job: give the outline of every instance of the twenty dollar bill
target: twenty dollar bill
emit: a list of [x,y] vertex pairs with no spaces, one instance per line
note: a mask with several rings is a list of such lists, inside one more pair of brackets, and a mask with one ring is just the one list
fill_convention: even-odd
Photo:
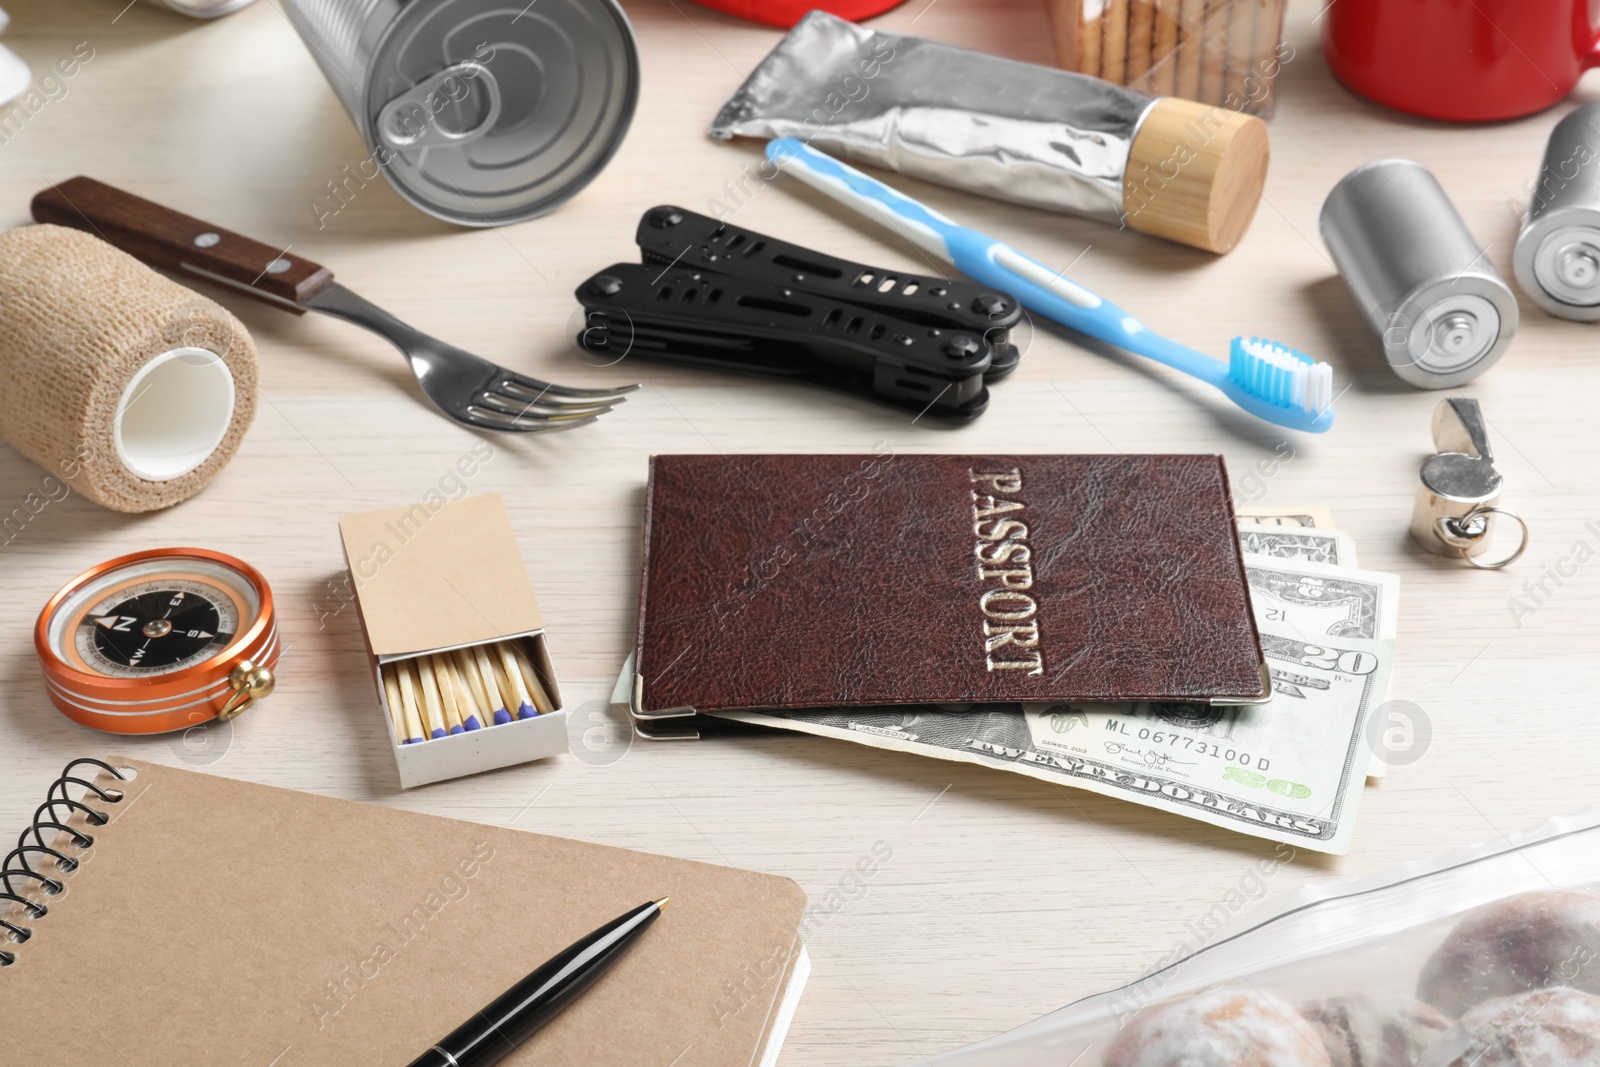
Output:
[[1369,757],[1364,728],[1370,713],[1388,689],[1388,644],[1354,637],[1314,641],[1264,629],[1263,644],[1276,695],[1267,705],[1228,708],[1202,704],[1115,704],[1083,703],[986,705],[962,711],[931,708],[724,712],[725,717],[889,749],[1005,770],[1142,804],[1247,834],[1317,851],[1341,854],[1348,849]]
[[1269,840],[1340,855],[1348,850],[1363,785],[1374,764],[1366,736],[1369,719],[1388,696],[1398,615],[1398,579],[1392,574],[1356,570],[1352,539],[1332,528],[1326,513],[1307,510],[1240,518],[1245,567],[1274,695],[1265,706],[1223,707],[1194,703],[1104,703],[998,704],[959,709],[926,707],[740,711],[720,713],[723,717],[942,759],[976,764],[1119,798]]

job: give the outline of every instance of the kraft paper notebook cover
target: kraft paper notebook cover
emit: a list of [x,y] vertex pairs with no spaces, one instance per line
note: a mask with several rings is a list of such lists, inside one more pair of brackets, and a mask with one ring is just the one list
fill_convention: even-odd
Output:
[[641,722],[735,709],[1066,700],[1260,702],[1270,696],[1222,458],[1208,455],[1045,455],[961,456],[672,455],[651,457],[633,708]]
[[[75,808],[71,822],[94,839],[86,850],[52,844],[82,861],[57,897],[15,886],[50,909],[43,917],[23,918],[17,906],[0,916],[33,931],[26,943],[0,942],[16,961],[0,969],[0,1061],[33,1067],[217,1067],[403,1067],[545,960],[602,924],[647,900],[670,894],[672,904],[644,937],[589,991],[503,1063],[568,1067],[751,1067],[774,1062],[808,966],[797,935],[806,898],[789,879],[312,795],[111,757],[106,762],[139,772],[126,784],[101,774],[100,785],[127,791],[120,804],[85,798],[111,821],[92,827]],[[54,876],[50,857],[32,853],[34,869]],[[95,768],[81,764],[72,774],[95,781]]]

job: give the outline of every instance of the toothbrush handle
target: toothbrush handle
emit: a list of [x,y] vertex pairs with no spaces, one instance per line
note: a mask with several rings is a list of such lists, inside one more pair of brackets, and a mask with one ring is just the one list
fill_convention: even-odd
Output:
[[951,220],[917,201],[807,145],[795,138],[782,138],[769,141],[766,152],[769,160],[785,172],[845,205],[897,232],[928,253],[948,262],[954,262],[947,238],[963,229]]
[[1226,376],[1226,365],[1153,333],[1126,312],[1013,247],[953,221],[888,186],[790,137],[771,141],[766,152],[772,162],[819,191],[898,232],[928,252],[946,260],[974,280],[1010,292],[1026,308],[1093,337],[1156,360],[1213,384]]
[[986,244],[967,241],[964,236],[952,239],[955,266],[970,277],[1009,291],[1026,308],[1089,336],[1162,363],[1215,386],[1227,377],[1227,365],[1151,330],[1132,315],[1007,244],[980,237]]

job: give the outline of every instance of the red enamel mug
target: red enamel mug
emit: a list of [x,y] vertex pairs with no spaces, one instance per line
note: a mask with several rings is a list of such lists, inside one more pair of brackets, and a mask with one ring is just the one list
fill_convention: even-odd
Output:
[[1514,118],[1542,110],[1567,97],[1587,68],[1600,64],[1600,3],[1595,0],[1336,0],[1326,10],[1324,49],[1333,74],[1354,92],[1386,106],[1425,117],[1459,121],[1487,121]]

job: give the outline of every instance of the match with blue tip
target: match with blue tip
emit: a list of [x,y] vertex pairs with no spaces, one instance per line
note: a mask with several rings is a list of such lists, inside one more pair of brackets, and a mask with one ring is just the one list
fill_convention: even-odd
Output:
[[380,672],[397,745],[410,745],[538,717],[548,698],[538,686],[536,672],[519,647],[506,641],[494,644],[427,655],[383,665]]
[[474,668],[477,680],[484,688],[484,702],[486,707],[492,709],[490,725],[502,725],[512,721],[512,717],[507,707],[507,703],[503,696],[493,667],[487,653],[481,645],[466,651],[466,657]]
[[521,692],[524,699],[531,703],[536,713],[541,715],[554,710],[548,694],[539,678],[538,673],[526,653],[520,646],[512,645],[512,657],[520,673]]
[[515,646],[510,642],[501,642],[498,647],[500,659],[503,666],[508,687],[505,694],[509,705],[513,694],[517,699],[519,720],[535,717],[538,713],[536,704],[527,687],[526,680],[516,655]]
[[381,671],[383,690],[389,708],[394,735],[401,744],[414,744],[423,741],[423,727],[415,702],[415,690],[412,676],[404,664],[386,664]]

